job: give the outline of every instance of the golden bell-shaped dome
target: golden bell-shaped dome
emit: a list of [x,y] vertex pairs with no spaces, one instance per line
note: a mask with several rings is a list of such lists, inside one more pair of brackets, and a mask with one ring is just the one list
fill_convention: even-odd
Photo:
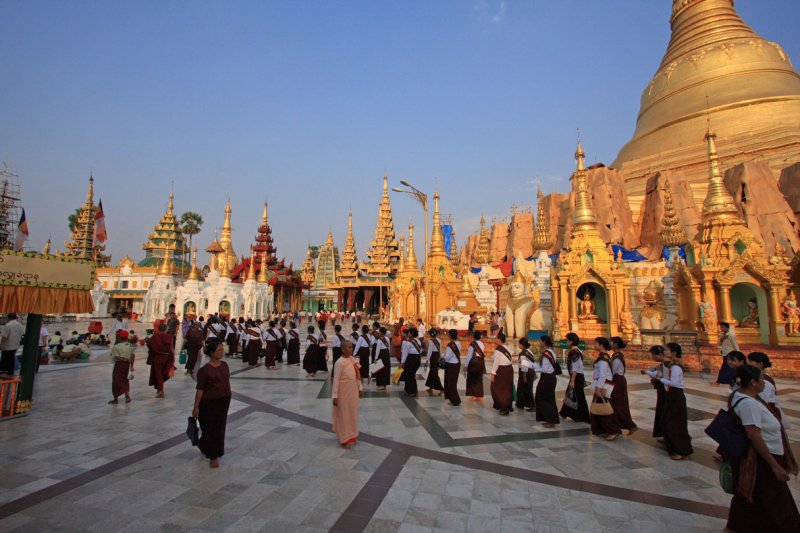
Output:
[[739,152],[773,154],[776,148],[796,152],[797,148],[786,145],[800,143],[800,77],[781,47],[757,35],[739,16],[732,0],[673,0],[671,23],[672,33],[668,48],[656,73],[643,92],[634,136],[620,151],[613,165],[625,172],[627,193],[636,197],[643,193],[647,174],[655,170],[685,168],[695,191],[696,201],[705,196],[706,155],[696,141],[704,135],[709,117],[716,130],[725,132],[726,146],[740,146]]

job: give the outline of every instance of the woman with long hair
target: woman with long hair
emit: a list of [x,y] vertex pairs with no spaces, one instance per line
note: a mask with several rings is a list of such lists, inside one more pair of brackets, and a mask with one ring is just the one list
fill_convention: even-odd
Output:
[[564,418],[570,418],[575,421],[589,423],[590,419],[588,405],[584,391],[585,381],[583,361],[583,353],[579,348],[580,340],[577,334],[573,332],[569,332],[566,336],[567,341],[571,347],[567,355],[567,370],[569,377],[569,382],[562,407],[560,411],[560,416]]
[[744,365],[736,369],[735,382],[738,387],[728,399],[729,411],[733,411],[743,426],[750,443],[749,449],[743,456],[732,461],[734,492],[728,515],[727,530],[739,533],[750,532],[800,532],[800,514],[788,485],[790,474],[797,475],[798,468],[786,435],[780,422],[757,395],[764,390],[764,375],[756,366]]
[[219,465],[219,458],[224,455],[224,445],[228,411],[231,399],[230,374],[228,366],[222,359],[224,355],[224,350],[222,342],[216,338],[206,343],[205,350],[210,359],[197,373],[196,393],[192,415],[198,419],[201,431],[201,436],[198,446],[203,453],[209,460],[209,466],[216,469]]

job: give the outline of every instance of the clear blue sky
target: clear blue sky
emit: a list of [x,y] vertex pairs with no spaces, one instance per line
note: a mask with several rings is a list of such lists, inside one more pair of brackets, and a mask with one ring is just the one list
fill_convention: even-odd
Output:
[[[287,1],[5,1],[0,4],[0,161],[7,159],[21,179],[33,248],[39,249],[50,234],[57,249],[67,237],[66,218],[84,199],[90,169],[94,172],[96,196],[102,197],[115,264],[126,253],[138,261],[144,255],[140,247],[165,209],[171,181],[175,183],[176,211],[197,210],[206,220],[199,242],[204,247],[221,224],[226,196],[232,196],[235,248],[245,254],[259,221],[263,199],[270,200],[270,220],[280,255],[300,266],[307,242],[322,243],[330,226],[339,247],[343,245],[348,207],[353,209],[358,254],[362,258],[375,224],[383,171],[387,169],[392,186],[403,178],[432,193],[438,180],[443,212],[453,214],[461,242],[484,211],[488,217],[508,215],[511,205],[535,202],[534,176],[541,177],[545,191],[567,191],[577,127],[581,128],[589,161],[610,163],[633,132],[641,92],[656,69],[669,39],[670,0]],[[736,9],[758,33],[781,44],[795,62],[800,61],[800,3],[796,0],[738,0]],[[395,221],[402,230],[411,216],[422,227],[420,209],[404,196],[394,196]]]

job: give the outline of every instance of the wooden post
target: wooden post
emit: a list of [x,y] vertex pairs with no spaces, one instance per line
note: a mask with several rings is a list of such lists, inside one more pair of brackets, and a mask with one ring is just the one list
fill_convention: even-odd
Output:
[[20,372],[20,376],[22,381],[17,394],[17,412],[22,413],[29,411],[33,397],[34,380],[39,354],[39,344],[42,321],[42,315],[38,314],[28,314],[27,318]]

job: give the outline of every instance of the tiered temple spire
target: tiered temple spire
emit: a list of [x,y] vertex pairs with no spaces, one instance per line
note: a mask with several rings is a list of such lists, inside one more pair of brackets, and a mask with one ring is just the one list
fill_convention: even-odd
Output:
[[419,268],[414,246],[414,227],[413,222],[410,221],[408,231],[409,235],[408,239],[405,266],[405,271],[412,272],[418,272]]
[[310,242],[307,248],[307,254],[301,268],[301,281],[305,287],[309,287],[313,286],[315,274],[314,269],[314,262],[312,256]]
[[548,251],[552,245],[552,241],[550,231],[550,223],[549,210],[545,207],[543,194],[541,190],[541,186],[537,184],[537,221],[536,232],[534,238],[534,249],[538,251]]
[[573,214],[573,230],[587,230],[596,229],[597,221],[593,211],[587,188],[587,175],[585,165],[585,153],[579,141],[575,154],[575,158],[577,163],[574,178],[575,181],[574,186],[576,194],[576,201],[575,210]]
[[90,261],[94,261],[99,266],[106,266],[110,260],[110,256],[103,255],[106,246],[99,244],[95,245],[94,238],[95,223],[94,218],[98,207],[93,203],[93,177],[89,177],[89,186],[86,200],[79,210],[77,222],[72,233],[70,242],[65,241],[64,245],[67,249],[63,256]]
[[434,194],[434,203],[433,224],[430,245],[429,257],[447,256],[447,252],[444,247],[444,239],[441,228],[441,224],[439,208],[439,202],[440,196],[437,190]]
[[455,271],[459,271],[460,263],[460,258],[459,256],[455,230],[451,227],[451,236],[449,253],[448,253],[450,260],[452,266]]
[[337,278],[337,271],[339,268],[339,251],[335,244],[333,239],[332,230],[329,229],[328,235],[325,243],[319,249],[314,280],[314,289],[325,289],[330,285],[336,284]]
[[705,136],[707,144],[709,167],[709,186],[703,207],[703,216],[714,219],[721,219],[740,218],[732,197],[730,193],[725,186],[720,170],[716,144],[716,135],[710,127]]
[[348,226],[347,233],[343,249],[338,277],[343,280],[354,281],[358,278],[358,262],[353,234],[352,211],[348,212]]
[[153,267],[163,263],[168,250],[171,250],[172,256],[169,261],[177,266],[182,275],[189,266],[184,257],[187,252],[185,239],[181,231],[179,221],[174,212],[174,193],[170,192],[167,209],[150,235],[146,243],[142,244],[142,248],[146,253],[144,259],[138,263],[141,267]]
[[217,258],[220,265],[220,270],[224,271],[224,267],[230,272],[237,264],[237,256],[233,247],[232,241],[231,208],[230,198],[228,198],[225,210],[225,215],[219,242],[224,252]]
[[489,233],[485,226],[485,219],[482,214],[480,221],[480,231],[477,242],[476,249],[474,256],[475,263],[480,266],[481,265],[488,264],[490,259],[490,242]]
[[188,278],[190,280],[199,280],[199,275],[197,267],[197,246],[195,245],[193,250],[192,257],[192,264]]
[[362,263],[362,267],[368,276],[378,278],[385,278],[393,276],[397,273],[400,255],[398,242],[395,235],[394,224],[388,192],[388,175],[383,176],[383,192],[379,208],[379,214],[374,237],[370,244],[370,248],[366,253],[368,262]]
[[687,242],[688,240],[685,230],[680,224],[673,202],[669,181],[665,179],[664,190],[664,212],[662,220],[662,228],[660,232],[660,239],[662,244],[667,247],[678,247]]

